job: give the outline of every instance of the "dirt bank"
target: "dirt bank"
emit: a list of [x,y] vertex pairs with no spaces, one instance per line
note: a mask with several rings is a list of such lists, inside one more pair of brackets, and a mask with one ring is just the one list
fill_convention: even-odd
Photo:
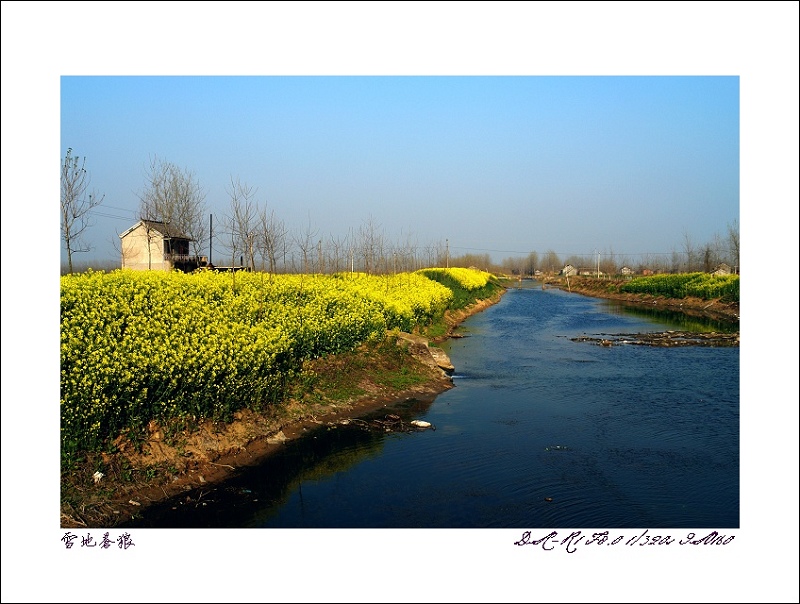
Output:
[[660,308],[684,313],[688,315],[708,318],[735,324],[739,324],[739,302],[726,302],[720,299],[708,300],[690,297],[678,299],[642,294],[619,293],[609,290],[621,285],[624,281],[590,279],[577,277],[571,277],[568,281],[563,278],[550,283],[550,286],[556,286],[568,291],[594,297],[617,300],[635,306],[650,308]]

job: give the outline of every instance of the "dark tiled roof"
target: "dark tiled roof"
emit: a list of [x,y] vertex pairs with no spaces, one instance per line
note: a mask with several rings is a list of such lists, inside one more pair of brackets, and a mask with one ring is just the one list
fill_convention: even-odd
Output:
[[140,221],[149,229],[156,231],[169,238],[176,239],[183,239],[190,240],[192,238],[180,232],[179,230],[170,228],[169,223],[165,223],[161,221],[145,220]]

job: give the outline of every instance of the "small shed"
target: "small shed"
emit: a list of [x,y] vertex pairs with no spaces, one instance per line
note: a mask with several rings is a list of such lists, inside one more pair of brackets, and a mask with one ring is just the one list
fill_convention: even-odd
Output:
[[207,258],[190,255],[190,237],[170,227],[168,223],[143,219],[119,235],[121,244],[121,268],[137,270],[160,270],[167,271],[175,269],[189,272],[207,264]]
[[731,267],[725,263],[720,263],[715,269],[711,274],[715,276],[730,275],[731,273]]

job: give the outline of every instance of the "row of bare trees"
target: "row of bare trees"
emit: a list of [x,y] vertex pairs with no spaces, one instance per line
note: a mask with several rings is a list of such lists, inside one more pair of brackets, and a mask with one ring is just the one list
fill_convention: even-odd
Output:
[[[647,269],[657,272],[711,271],[722,262],[739,271],[739,222],[729,225],[725,236],[716,235],[705,245],[696,245],[688,233],[684,234],[682,249],[668,254],[654,254],[632,257],[615,253],[611,250],[595,251],[593,255],[560,257],[553,249],[540,254],[534,250],[524,257],[505,258],[500,264],[494,264],[488,254],[468,254],[451,257],[447,241],[421,245],[412,234],[402,234],[396,239],[390,238],[372,217],[345,235],[324,237],[312,224],[310,215],[305,228],[292,232],[266,201],[259,201],[256,188],[232,175],[226,190],[230,206],[215,229],[205,203],[206,194],[194,173],[154,156],[145,172],[145,184],[139,195],[139,217],[147,222],[159,223],[160,230],[168,235],[190,238],[196,259],[207,250],[210,259],[215,242],[224,250],[222,263],[270,272],[327,273],[354,271],[376,274],[409,271],[424,267],[445,266],[477,267],[489,271],[519,275],[556,274],[568,263],[579,269],[589,268],[605,275],[616,275],[624,265],[639,273]],[[85,167],[85,158],[74,157],[70,148],[62,164],[62,238],[66,249],[69,271],[73,271],[73,254],[89,250],[83,238],[91,212],[104,198],[89,190],[90,179]]]
[[205,194],[193,173],[179,168],[171,163],[154,158],[146,173],[145,187],[139,195],[140,203],[139,214],[141,219],[159,224],[160,230],[169,234],[189,237],[193,243],[195,257],[207,249],[211,258],[215,241],[224,251],[218,265],[241,266],[253,271],[318,273],[348,271],[375,273],[401,272],[429,266],[445,265],[447,261],[446,244],[419,246],[409,234],[401,241],[391,241],[376,222],[370,217],[355,231],[339,237],[322,237],[309,218],[307,225],[297,232],[292,232],[266,201],[259,201],[257,189],[238,177],[232,176],[226,190],[230,205],[215,230],[205,205]]
[[631,255],[616,253],[612,250],[597,250],[591,255],[571,255],[563,257],[549,249],[541,258],[535,250],[524,257],[505,258],[501,263],[501,269],[508,274],[521,275],[532,275],[539,271],[548,275],[556,275],[568,264],[579,270],[586,270],[604,275],[619,275],[624,266],[639,274],[648,270],[656,273],[712,272],[723,263],[728,265],[733,273],[739,273],[739,265],[740,241],[738,219],[728,225],[725,236],[715,234],[712,240],[702,245],[695,245],[690,235],[685,233],[681,250],[673,249],[671,253]]
[[237,262],[251,270],[275,272],[326,273],[353,271],[371,273],[385,273],[409,271],[428,266],[435,266],[446,262],[446,245],[418,246],[411,235],[400,241],[391,241],[375,221],[370,217],[355,231],[339,237],[322,237],[309,219],[305,227],[293,233],[268,205],[256,199],[257,189],[233,176],[227,191],[230,198],[230,210],[223,219],[222,234],[233,265]]
[[[651,272],[656,273],[712,272],[722,264],[727,264],[733,273],[739,273],[739,266],[726,249],[717,252],[713,247],[710,252],[704,248],[704,254],[693,262],[687,260],[688,256],[683,252],[676,251],[671,254],[648,254],[642,255],[634,260],[630,256],[602,253],[598,256],[579,256],[571,255],[562,260],[560,256],[551,250],[538,263],[536,259],[538,255],[535,251],[525,258],[507,258],[501,262],[500,269],[507,274],[526,276],[542,273],[549,276],[556,276],[567,264],[582,272],[586,271],[591,275],[598,274],[604,276],[620,275],[626,267],[637,274]],[[458,266],[458,259],[453,263]]]

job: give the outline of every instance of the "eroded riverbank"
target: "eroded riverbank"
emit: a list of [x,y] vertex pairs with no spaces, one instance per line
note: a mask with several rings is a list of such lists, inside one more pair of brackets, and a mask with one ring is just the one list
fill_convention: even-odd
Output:
[[[93,455],[67,476],[62,475],[61,524],[62,528],[111,527],[130,523],[149,506],[230,479],[238,470],[258,465],[290,441],[302,438],[319,426],[362,417],[409,400],[429,401],[454,386],[432,353],[438,349],[422,345],[396,345],[391,337],[387,348],[364,345],[354,352],[316,360],[306,368],[307,376],[313,376],[314,382],[301,397],[263,413],[238,411],[230,423],[208,422],[178,435],[170,435],[165,427],[151,421],[146,440],[136,443],[124,438],[116,439],[116,452]],[[430,340],[431,345],[446,340],[464,319],[498,302],[503,294],[502,290],[493,298],[476,302],[464,309],[446,313],[446,332]]]
[[613,286],[619,286],[624,281],[612,281],[600,279],[574,278],[561,278],[545,286],[556,286],[571,292],[589,296],[613,300],[633,306],[664,309],[682,313],[688,315],[713,319],[739,325],[740,317],[739,302],[728,302],[721,299],[706,300],[694,297],[672,298],[642,294],[619,293],[612,290]]

